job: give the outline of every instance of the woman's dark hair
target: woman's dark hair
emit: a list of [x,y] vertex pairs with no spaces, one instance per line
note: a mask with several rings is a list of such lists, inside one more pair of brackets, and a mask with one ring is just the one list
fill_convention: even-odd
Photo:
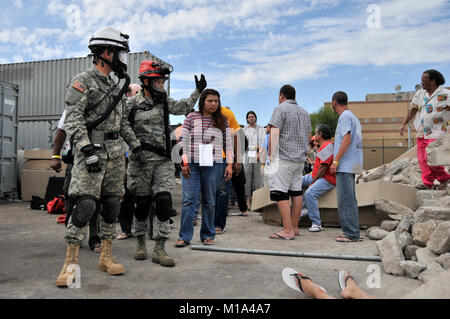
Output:
[[429,76],[429,80],[434,80],[436,85],[439,86],[445,84],[445,79],[444,77],[439,71],[431,69],[424,72],[423,71],[424,75],[426,72]]
[[252,114],[255,116],[255,123],[257,120],[257,116],[255,112],[251,110],[252,111],[248,111],[246,115],[246,119],[248,124],[248,120],[247,120],[249,115]]
[[203,114],[203,110],[206,99],[208,95],[218,96],[218,107],[217,109],[212,115],[214,126],[214,127],[218,128],[222,131],[225,131],[226,127],[226,120],[225,116],[222,115],[221,111],[221,107],[220,96],[219,92],[213,89],[205,89],[202,93],[199,99],[199,112]]
[[328,125],[320,123],[319,122],[316,126],[316,131],[321,135],[323,139],[328,140],[329,140],[332,138],[331,133],[331,131]]

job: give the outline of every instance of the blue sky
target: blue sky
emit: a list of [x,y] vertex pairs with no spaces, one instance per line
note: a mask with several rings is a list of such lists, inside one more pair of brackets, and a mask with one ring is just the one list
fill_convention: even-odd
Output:
[[[176,99],[188,96],[194,88],[193,75],[202,73],[206,75],[208,86],[220,90],[223,104],[230,107],[241,124],[245,124],[245,114],[250,110],[257,112],[259,124],[264,125],[269,121],[273,108],[277,105],[279,88],[287,82],[297,88],[297,102],[310,112],[315,112],[338,90],[346,91],[351,101],[364,100],[367,93],[392,93],[396,84],[401,84],[404,91],[413,91],[424,70],[432,68],[439,70],[450,80],[450,0],[396,0],[392,1],[358,0],[309,0],[305,1],[283,0],[151,0],[103,1],[89,0],[67,1],[55,0],[47,1],[3,0],[0,16],[0,63],[8,63],[84,56],[88,54],[87,44],[92,33],[104,26],[112,26],[130,35],[130,45],[132,53],[146,50],[175,66],[171,78],[171,96]],[[182,121],[183,117],[171,117],[172,125]]]

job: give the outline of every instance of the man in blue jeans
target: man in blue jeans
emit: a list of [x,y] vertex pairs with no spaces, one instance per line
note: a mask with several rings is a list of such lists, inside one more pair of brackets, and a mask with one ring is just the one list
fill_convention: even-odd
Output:
[[312,172],[302,177],[302,188],[307,189],[304,193],[304,199],[308,212],[309,217],[312,222],[312,227],[308,230],[311,232],[318,232],[322,230],[318,201],[319,197],[335,187],[336,183],[336,175],[330,171],[330,167],[333,161],[334,146],[331,140],[331,130],[327,125],[319,123],[316,127],[314,138],[319,148],[313,168]]
[[343,233],[335,239],[339,242],[349,242],[363,240],[360,236],[359,227],[358,205],[355,193],[355,174],[361,173],[363,164],[362,139],[361,125],[359,120],[347,107],[348,98],[346,92],[338,91],[333,95],[332,102],[332,106],[335,112],[339,114],[339,119],[335,134],[334,159],[331,169],[332,173],[336,172],[337,199],[339,219]]

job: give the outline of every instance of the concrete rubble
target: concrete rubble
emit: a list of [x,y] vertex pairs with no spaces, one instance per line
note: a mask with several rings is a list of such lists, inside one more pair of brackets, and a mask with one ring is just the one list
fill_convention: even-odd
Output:
[[[389,274],[406,276],[417,279],[425,283],[435,282],[437,278],[450,269],[450,186],[441,190],[421,190],[416,193],[416,203],[417,209],[414,211],[392,200],[379,199],[374,202],[377,213],[382,214],[384,219],[379,226],[370,227],[367,231],[367,236],[371,239],[377,241],[376,245],[384,267],[384,271]],[[357,182],[363,183],[379,179],[396,183],[400,183],[419,188],[423,185],[421,178],[421,172],[416,157],[401,157],[392,162],[365,172],[357,178]],[[446,134],[429,145],[427,149],[429,164],[436,165],[444,165],[448,171],[450,163],[450,136]]]

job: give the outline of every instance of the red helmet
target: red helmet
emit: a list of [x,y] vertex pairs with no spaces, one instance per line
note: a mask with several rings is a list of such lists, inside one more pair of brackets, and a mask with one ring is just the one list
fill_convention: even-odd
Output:
[[172,66],[168,66],[164,65],[164,66],[159,62],[146,60],[141,63],[139,73],[139,78],[143,77],[156,78],[168,78],[168,76],[172,71],[173,70]]

